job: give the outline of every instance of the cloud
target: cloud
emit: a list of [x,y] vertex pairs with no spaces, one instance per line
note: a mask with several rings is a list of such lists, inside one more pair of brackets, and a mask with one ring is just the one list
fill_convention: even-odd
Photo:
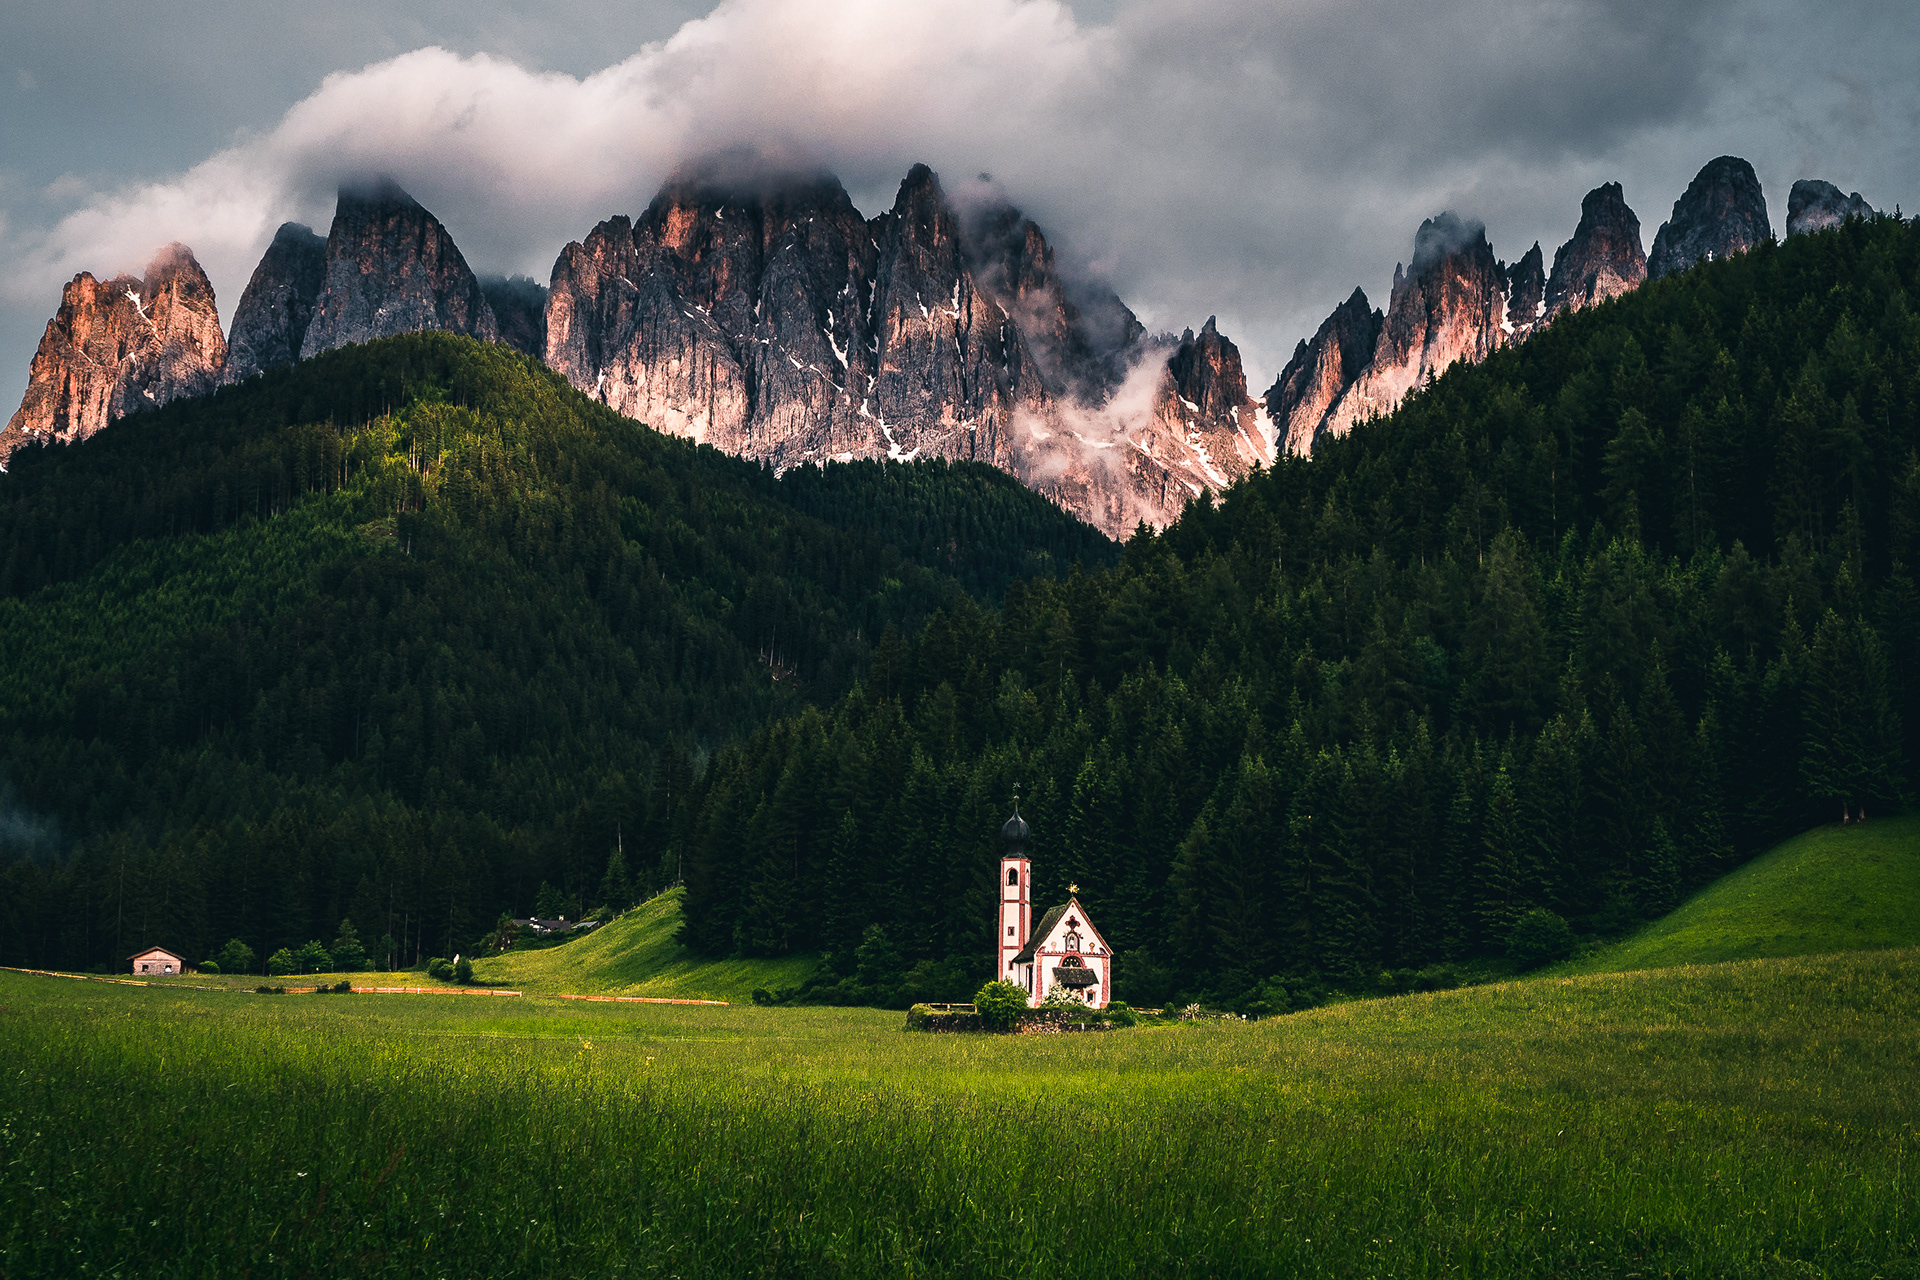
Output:
[[[740,143],[804,157],[839,173],[864,210],[884,208],[909,164],[924,159],[956,185],[984,169],[1074,258],[1105,272],[1150,329],[1180,329],[1214,312],[1248,357],[1250,377],[1268,376],[1356,282],[1378,297],[1422,219],[1448,208],[1485,222],[1501,257],[1516,258],[1535,237],[1551,248],[1570,234],[1586,189],[1619,178],[1650,234],[1699,164],[1727,150],[1752,158],[1779,207],[1793,177],[1825,176],[1885,207],[1913,198],[1911,124],[1920,98],[1902,68],[1920,51],[1913,17],[1897,6],[1839,3],[1822,20],[1875,43],[1866,63],[1848,63],[1844,39],[1798,40],[1805,16],[1784,1],[1396,0],[1361,7],[1342,0],[1131,0],[1093,24],[1054,0],[731,1],[590,75],[543,72],[501,55],[423,48],[330,77],[277,121],[183,172],[95,197],[48,229],[0,241],[0,308],[44,320],[73,272],[140,269],[155,246],[179,238],[203,259],[226,316],[280,221],[326,226],[336,182],[391,172],[446,223],[477,270],[547,277],[556,250],[609,214],[638,212],[679,159]],[[1809,153],[1844,156],[1846,172],[1798,173]]]

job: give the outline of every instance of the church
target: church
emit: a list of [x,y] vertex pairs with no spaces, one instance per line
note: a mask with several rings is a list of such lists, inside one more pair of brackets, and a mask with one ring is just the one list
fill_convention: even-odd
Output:
[[999,880],[997,978],[1024,987],[1035,1004],[1057,988],[1093,1007],[1103,1007],[1112,999],[1113,961],[1111,951],[1074,895],[1078,886],[1069,886],[1069,901],[1048,911],[1035,926],[1032,919],[1031,862],[1027,855],[1029,828],[1020,815],[1016,811],[1003,828]]

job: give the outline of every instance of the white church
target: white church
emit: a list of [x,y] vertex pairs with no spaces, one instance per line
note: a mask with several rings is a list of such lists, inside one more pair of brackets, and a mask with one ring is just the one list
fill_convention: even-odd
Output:
[[1030,828],[1016,811],[1002,829],[1003,853],[1000,863],[1000,898],[996,928],[999,939],[997,978],[1024,987],[1035,1004],[1057,988],[1093,1007],[1104,1007],[1112,998],[1113,961],[1111,951],[1074,895],[1078,886],[1070,886],[1068,903],[1051,908],[1035,927],[1032,921],[1031,862],[1026,853]]

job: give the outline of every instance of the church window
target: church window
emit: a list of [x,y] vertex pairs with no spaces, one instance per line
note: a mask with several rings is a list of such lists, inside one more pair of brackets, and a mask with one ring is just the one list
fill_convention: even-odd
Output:
[[1015,927],[1010,925],[1011,926],[1007,926],[1006,932],[1008,937],[1012,937],[1015,936]]
[[1081,951],[1082,937],[1077,931],[1070,931],[1065,935],[1064,942],[1065,949],[1069,952],[1077,952]]
[[1007,880],[1006,882],[1008,886],[1017,886],[1019,882],[1019,873],[1017,868],[1009,868],[1007,872]]

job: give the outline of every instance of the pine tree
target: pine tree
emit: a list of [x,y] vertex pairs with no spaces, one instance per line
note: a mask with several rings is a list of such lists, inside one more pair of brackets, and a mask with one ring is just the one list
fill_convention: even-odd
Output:
[[1806,734],[1801,759],[1801,774],[1808,792],[1817,799],[1840,806],[1843,820],[1869,800],[1882,805],[1895,799],[1901,792],[1900,728],[1892,704],[1890,668],[1883,642],[1865,620],[1846,620],[1829,610],[1817,630],[1807,656],[1803,719]]
[[600,883],[598,895],[600,904],[616,912],[622,912],[634,905],[636,895],[623,851],[622,840],[609,856],[605,871]]
[[1522,882],[1523,831],[1509,768],[1504,763],[1496,771],[1489,785],[1479,861],[1475,871],[1475,922],[1481,947],[1494,950],[1504,946],[1515,921],[1533,905],[1527,900]]
[[341,919],[336,938],[329,950],[334,971],[349,972],[364,970],[368,967],[368,958],[351,918]]
[[570,915],[570,905],[565,894],[548,882],[543,881],[536,896],[534,911],[535,916],[542,919],[557,919]]

